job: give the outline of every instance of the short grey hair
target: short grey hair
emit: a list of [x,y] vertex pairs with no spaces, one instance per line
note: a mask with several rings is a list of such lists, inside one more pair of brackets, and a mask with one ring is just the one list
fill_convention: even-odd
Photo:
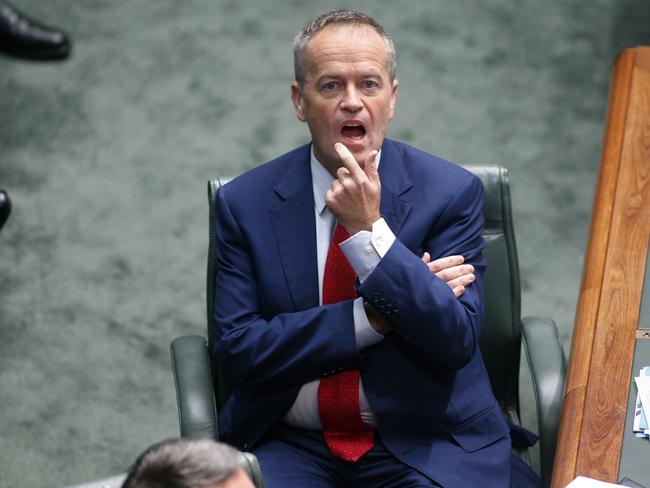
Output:
[[168,439],[152,446],[142,453],[131,468],[122,488],[212,488],[219,483],[226,480],[234,474],[240,466],[238,462],[238,452],[230,446],[205,439]]
[[383,27],[371,17],[356,11],[348,10],[336,10],[322,15],[307,23],[294,39],[293,46],[295,80],[302,86],[304,85],[306,70],[306,50],[309,42],[314,35],[330,24],[365,26],[370,27],[376,31],[384,42],[386,48],[387,62],[387,66],[391,82],[396,78],[397,58],[393,41],[391,37]]

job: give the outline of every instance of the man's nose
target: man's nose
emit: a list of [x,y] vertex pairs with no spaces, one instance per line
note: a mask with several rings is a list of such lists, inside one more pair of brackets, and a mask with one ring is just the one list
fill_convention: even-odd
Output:
[[345,91],[343,98],[341,102],[341,109],[351,112],[357,112],[362,109],[363,106],[362,101],[357,90],[353,87],[348,87]]

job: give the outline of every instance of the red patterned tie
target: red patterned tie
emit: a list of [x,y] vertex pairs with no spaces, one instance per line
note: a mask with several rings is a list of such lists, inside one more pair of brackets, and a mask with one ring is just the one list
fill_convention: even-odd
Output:
[[[347,461],[355,462],[374,446],[374,431],[362,422],[359,403],[359,384],[360,374],[359,370],[353,370],[322,378],[318,389],[318,400],[320,417],[326,444],[333,455]],[[323,305],[356,298],[357,294],[354,288],[355,272],[338,246],[350,236],[343,226],[337,224],[328,253],[324,274],[323,287]]]

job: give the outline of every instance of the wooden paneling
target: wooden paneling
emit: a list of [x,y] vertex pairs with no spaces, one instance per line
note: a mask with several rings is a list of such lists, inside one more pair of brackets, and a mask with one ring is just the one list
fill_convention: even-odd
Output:
[[579,474],[615,483],[617,476],[631,365],[636,333],[650,226],[650,48],[643,47],[627,50],[620,55],[615,63],[600,171],[578,305],[552,486],[562,488]]

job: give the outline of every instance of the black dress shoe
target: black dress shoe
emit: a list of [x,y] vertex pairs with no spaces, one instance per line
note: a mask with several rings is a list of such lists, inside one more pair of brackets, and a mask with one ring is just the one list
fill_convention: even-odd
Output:
[[69,55],[71,43],[65,33],[43,25],[30,19],[19,12],[8,3],[0,0],[0,53],[20,58],[42,60],[56,60],[65,58]]
[[0,229],[1,229],[8,217],[10,213],[11,209],[11,203],[7,194],[4,190],[0,190]]

